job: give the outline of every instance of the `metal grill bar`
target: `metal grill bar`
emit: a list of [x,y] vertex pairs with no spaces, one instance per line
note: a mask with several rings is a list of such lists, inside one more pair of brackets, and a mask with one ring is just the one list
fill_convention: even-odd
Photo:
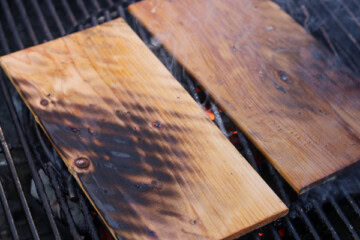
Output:
[[294,227],[289,219],[289,217],[287,216],[284,217],[287,227],[288,225],[288,230],[289,228],[290,232],[294,238],[294,239],[298,240],[302,240],[301,239]]
[[65,0],[61,0],[61,2],[64,8],[66,13],[70,19],[70,20],[72,24],[73,25],[77,25],[77,20],[76,20],[74,15],[67,1]]
[[254,231],[251,235],[253,239],[258,240],[260,240],[260,237],[258,235],[256,231]]
[[105,17],[106,21],[110,21],[111,20],[110,13],[109,11],[105,11]]
[[92,26],[97,26],[98,24],[97,20],[95,16],[92,16],[91,19]]
[[23,24],[24,23],[27,30],[31,39],[34,43],[36,45],[38,44],[38,40],[31,26],[29,18],[21,1],[22,0],[15,0],[17,6],[20,11],[21,16],[23,20]]
[[2,45],[2,49],[3,49],[5,53],[10,53],[10,49],[5,37],[1,24],[0,25],[0,40]]
[[[189,89],[191,94],[196,102],[200,105],[201,105],[200,99],[198,93],[197,95],[195,85],[191,78],[190,77],[186,77],[186,82],[188,85],[188,89]],[[185,76],[185,73],[184,74]]]
[[56,11],[54,6],[51,0],[46,0],[46,3],[55,21],[56,25],[60,32],[60,33],[62,36],[65,35],[65,30]]
[[78,188],[77,189],[77,195],[79,198],[80,206],[82,211],[83,211],[85,218],[85,220],[89,228],[90,233],[93,240],[100,240],[97,233],[95,226],[93,222],[93,218],[92,218],[88,208],[85,202],[85,200],[82,194]]
[[18,176],[16,170],[15,165],[11,156],[10,153],[7,143],[6,143],[2,128],[0,127],[0,141],[2,146],[3,152],[13,179],[19,197],[29,225],[32,235],[34,239],[40,239],[34,222],[27,202]]
[[271,232],[273,235],[275,240],[281,240],[281,239],[278,233],[275,229],[273,225],[270,226]]
[[122,6],[118,6],[117,9],[118,15],[125,20],[126,18],[125,12],[123,7]]
[[354,210],[354,211],[358,216],[359,218],[360,216],[360,209],[358,205],[357,205],[355,201],[344,188],[344,187],[340,185],[338,186],[344,195],[347,200],[350,204]]
[[87,8],[85,6],[84,2],[81,0],[76,0],[77,3],[83,13],[85,17],[85,19],[88,19],[90,15],[89,14]]
[[244,150],[245,156],[250,163],[257,172],[259,172],[259,169],[257,165],[253,154],[245,137],[239,129],[237,134],[241,144],[243,146]]
[[69,175],[66,182],[68,187],[68,192],[70,200],[75,201],[77,199],[77,195],[76,195],[74,186],[73,177],[70,175]]
[[8,22],[10,26],[10,28],[17,44],[20,49],[23,49],[24,47],[20,38],[18,31],[16,31],[16,28],[13,16],[12,15],[8,5],[6,1],[0,1],[2,7],[5,11],[5,15]]
[[359,240],[359,236],[358,235],[354,229],[354,228],[347,218],[344,213],[340,208],[338,204],[336,202],[332,196],[329,196],[329,199],[332,205],[335,209],[335,210],[345,224],[347,228],[350,232],[355,240]]
[[61,208],[63,211],[65,215],[70,231],[72,235],[75,240],[81,240],[81,238],[76,228],[75,229],[75,224],[73,220],[69,209],[66,203],[64,202],[66,201],[64,197],[63,193],[60,188],[59,184],[55,176],[55,172],[51,164],[48,164],[47,168],[46,168],[49,174],[48,174],[53,185],[54,185],[56,194],[59,200],[60,200]]
[[37,0],[31,0],[32,6],[33,6],[38,17],[41,23],[41,25],[43,28],[45,34],[48,40],[49,40],[53,39],[53,35],[51,33],[43,15],[39,6]]
[[225,127],[225,126],[221,117],[220,113],[216,104],[212,101],[210,101],[211,106],[211,110],[213,111],[215,117],[215,121],[220,129],[226,137],[228,137],[232,134],[229,134]]
[[297,205],[296,208],[296,209],[300,214],[306,225],[310,231],[310,232],[314,238],[314,239],[319,240],[320,240],[320,236],[319,235],[315,229],[313,225],[310,221],[309,219],[304,212],[304,210]]
[[328,230],[330,230],[332,237],[336,240],[340,240],[340,238],[336,231],[335,230],[333,226],[330,222],[328,218],[327,218],[325,214],[318,204],[318,203],[313,200],[312,199],[313,206],[315,210],[321,219],[323,223],[327,226]]
[[95,0],[90,0],[95,7],[96,10],[99,11],[100,11],[100,7],[99,3]]
[[360,26],[360,22],[355,15],[352,10],[348,8],[346,4],[345,4],[343,0],[339,0],[340,3],[343,8],[344,6],[344,8],[349,15],[353,19],[356,24],[356,25]]
[[358,179],[354,179],[354,180],[357,185],[357,187],[359,187],[360,189],[360,181]]
[[[285,190],[282,182],[279,177],[275,172],[274,168],[272,166],[269,162],[266,162],[266,164],[268,168],[271,175],[272,175],[277,187],[277,192],[281,194],[280,195],[281,198],[287,206],[290,206],[290,200],[288,196],[285,192]],[[298,240],[300,237],[290,220],[288,216],[285,216],[284,218],[290,232],[293,237]],[[243,144],[248,149],[247,151],[251,152],[248,146],[246,139],[244,138],[246,142],[245,141],[245,145]]]
[[272,165],[271,165],[267,160],[266,165],[268,168],[270,174],[273,178],[273,179],[276,184],[276,186],[281,198],[285,203],[288,207],[290,205],[290,201],[289,197],[285,192],[284,186],[282,180],[281,182],[280,177],[277,173]]
[[19,238],[18,234],[10,209],[8,202],[6,198],[5,192],[3,188],[3,186],[1,180],[0,181],[0,197],[2,206],[7,219],[12,237],[14,240],[18,240]]
[[107,0],[109,6],[113,6],[114,4],[112,0]]

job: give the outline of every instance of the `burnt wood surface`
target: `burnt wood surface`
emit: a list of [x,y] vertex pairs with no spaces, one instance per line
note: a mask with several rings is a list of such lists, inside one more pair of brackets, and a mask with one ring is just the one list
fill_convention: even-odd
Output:
[[5,56],[0,59],[1,65],[34,115],[45,131],[68,167],[115,237],[129,239],[219,239],[236,237],[274,220],[287,213],[287,208],[258,175],[190,96],[121,18],[99,26]]
[[333,56],[299,25],[295,22],[273,2],[260,0],[250,1],[245,0],[213,1],[200,0],[196,1],[186,0],[147,0],[131,5],[129,9],[144,26],[150,30],[190,73],[211,95],[266,156],[293,188],[299,193],[303,192],[340,170],[360,160],[360,79],[356,77],[346,68],[340,65]]

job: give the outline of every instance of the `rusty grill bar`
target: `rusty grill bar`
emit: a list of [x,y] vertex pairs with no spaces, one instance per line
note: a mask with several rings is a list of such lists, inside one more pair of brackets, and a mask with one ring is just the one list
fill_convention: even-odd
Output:
[[[72,1],[62,0],[58,1],[48,0],[30,0],[25,2],[21,0],[10,1],[0,0],[0,55],[2,55],[34,45],[120,17],[126,20],[148,46],[158,57],[175,77],[193,97],[198,104],[210,115],[221,130],[245,157],[254,168],[280,197],[291,210],[286,217],[253,232],[240,239],[359,239],[360,229],[360,180],[358,175],[360,168],[356,167],[334,181],[326,183],[299,197],[276,171],[268,161],[255,148],[210,97],[163,48],[126,10],[127,6],[135,1],[108,0],[104,1],[93,0],[89,1],[81,0]],[[78,200],[78,206],[84,213],[89,239],[102,239],[96,226],[87,202],[78,186],[74,184],[71,176],[63,166],[59,157],[52,147],[48,147],[47,140],[43,138],[36,124],[28,124],[34,122],[31,115],[23,104],[20,110],[16,109],[11,99],[20,97],[14,94],[10,94],[6,77],[1,73],[0,85],[26,157],[55,239],[61,239],[42,181],[38,174],[38,169],[42,168],[46,172],[55,191],[63,212],[71,235],[73,239],[81,239],[81,235],[75,225],[66,199]],[[348,47],[341,45],[338,38],[334,38],[326,23],[314,28],[319,18],[326,16],[336,22],[338,26],[337,32],[352,43],[353,30],[346,30],[339,19],[335,19],[330,7],[325,8],[322,12],[312,9],[313,4],[305,0],[275,0],[278,4],[328,46],[339,59],[343,59],[352,68],[358,70],[357,65],[360,61],[354,61],[354,55],[349,55]],[[0,197],[8,222],[13,239],[18,239],[16,228],[0,178]],[[35,224],[32,224],[30,209],[27,207],[28,224],[31,226],[33,238],[37,239]],[[10,153],[7,157],[8,165],[16,175],[16,171]],[[3,152],[9,153],[6,141],[1,136]],[[29,145],[29,141],[38,143],[40,152],[34,144]],[[339,0],[339,4],[344,5],[345,0]],[[30,134],[32,129],[35,134],[36,138]],[[13,181],[18,181],[13,174]],[[21,184],[19,194],[22,195]]]

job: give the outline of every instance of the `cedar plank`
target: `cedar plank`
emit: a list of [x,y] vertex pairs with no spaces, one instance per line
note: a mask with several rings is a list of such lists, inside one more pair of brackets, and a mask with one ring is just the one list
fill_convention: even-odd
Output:
[[[2,57],[0,62],[12,82],[48,136],[75,178],[108,227],[113,236],[122,239],[220,239],[239,236],[276,219],[287,213],[287,208],[238,152],[190,96],[121,18],[59,39]],[[74,164],[75,160],[82,157],[90,159],[90,168],[81,170]]]
[[336,61],[334,57],[300,26],[295,22],[273,2],[262,0],[213,0],[209,1],[205,0],[145,0],[129,6],[129,10],[177,59],[185,68],[207,91],[264,154],[280,173],[297,192],[301,193],[323,181],[339,171],[357,162],[360,158],[360,79]]

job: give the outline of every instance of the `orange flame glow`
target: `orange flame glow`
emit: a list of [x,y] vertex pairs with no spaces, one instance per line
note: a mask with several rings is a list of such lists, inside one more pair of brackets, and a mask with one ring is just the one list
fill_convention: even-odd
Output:
[[286,229],[282,228],[278,230],[278,232],[281,238],[282,236],[282,239],[285,235],[285,230]]
[[214,120],[215,118],[215,116],[213,112],[209,111],[205,111],[211,120]]

